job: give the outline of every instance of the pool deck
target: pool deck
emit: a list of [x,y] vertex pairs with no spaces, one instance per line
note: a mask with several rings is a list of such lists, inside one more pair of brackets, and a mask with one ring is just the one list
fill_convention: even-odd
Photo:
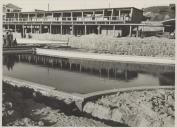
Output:
[[175,59],[169,58],[150,57],[140,56],[134,56],[120,55],[106,54],[90,53],[86,52],[70,51],[58,50],[48,49],[36,48],[36,53],[39,55],[51,56],[67,58],[83,59],[90,60],[104,61],[117,62],[133,63],[146,64],[170,65],[175,65]]
[[42,40],[31,39],[23,38],[17,38],[18,44],[67,44],[67,41],[56,41]]

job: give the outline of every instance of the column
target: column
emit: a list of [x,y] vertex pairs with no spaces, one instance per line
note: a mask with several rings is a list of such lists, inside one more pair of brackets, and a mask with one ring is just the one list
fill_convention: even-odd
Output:
[[14,31],[16,32],[16,24],[14,25],[15,29]]
[[19,21],[19,13],[17,13],[17,21]]
[[82,10],[82,22],[83,20],[84,16],[83,12],[84,13]]
[[37,20],[37,12],[35,16],[36,18],[36,22]]
[[131,8],[130,16],[132,19],[133,12],[133,8]]
[[96,20],[95,13],[95,11],[93,11],[93,15],[94,19],[93,17],[92,20]]
[[63,27],[61,24],[60,31],[61,36],[63,33],[62,31]]
[[136,37],[140,36],[139,35],[139,29],[137,25]]
[[42,33],[42,25],[39,25],[39,33]]
[[52,25],[50,23],[49,29],[49,33],[52,34]]
[[165,27],[163,27],[163,32],[165,32]]
[[63,11],[61,14],[61,23],[63,19],[62,20],[63,16]]
[[71,21],[73,21],[73,12],[71,12]]
[[22,25],[22,29],[23,37],[24,39],[25,32],[24,27],[26,26]]
[[121,11],[121,10],[119,10],[119,19],[120,21]]
[[85,24],[85,29],[83,30],[85,30],[84,34],[87,35],[87,26]]
[[115,36],[115,24],[113,27],[113,36]]
[[71,35],[74,35],[74,25],[72,25],[71,28]]
[[33,27],[31,23],[31,35],[32,33],[32,29],[33,31],[32,27]]
[[112,8],[111,16],[111,20],[112,20],[113,14],[113,10]]
[[103,21],[104,19],[105,9],[104,11],[103,9]]
[[7,27],[8,31],[10,28],[10,24],[8,24]]
[[98,34],[100,34],[100,30],[101,26],[98,26],[97,28]]
[[129,37],[133,36],[132,35],[132,26],[130,25],[129,33]]

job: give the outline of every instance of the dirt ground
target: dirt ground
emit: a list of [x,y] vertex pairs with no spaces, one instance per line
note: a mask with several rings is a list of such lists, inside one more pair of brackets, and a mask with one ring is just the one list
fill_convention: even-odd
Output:
[[102,122],[88,117],[83,116],[74,106],[72,103],[67,105],[64,102],[60,101],[56,101],[53,99],[47,98],[34,93],[32,90],[29,90],[25,88],[16,88],[6,84],[5,87],[3,82],[3,108],[2,112],[3,118],[2,116],[3,122],[3,126],[109,126]]

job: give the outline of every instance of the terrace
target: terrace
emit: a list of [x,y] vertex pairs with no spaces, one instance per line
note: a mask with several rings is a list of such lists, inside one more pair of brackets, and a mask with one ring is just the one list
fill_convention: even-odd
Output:
[[2,18],[5,23],[13,22],[24,23],[24,22],[29,23],[34,22],[32,23],[39,22],[43,22],[41,23],[50,22],[58,22],[71,24],[76,24],[82,22],[92,22],[96,23],[100,22],[104,24],[110,24],[110,22],[122,23],[126,23],[126,22],[130,23],[134,22],[134,16],[136,13],[139,14],[141,13],[137,13],[137,10],[140,12],[142,12],[143,11],[134,8],[130,7],[131,8],[120,8],[104,9],[100,9],[94,10],[96,9],[90,10],[92,9],[86,10],[74,10],[56,11],[45,11],[27,12],[14,12],[6,13],[6,16]]

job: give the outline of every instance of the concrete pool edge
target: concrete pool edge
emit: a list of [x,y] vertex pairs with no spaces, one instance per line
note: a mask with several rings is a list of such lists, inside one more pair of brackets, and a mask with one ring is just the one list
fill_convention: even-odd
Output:
[[110,61],[121,62],[134,63],[151,64],[156,64],[171,65],[175,65],[175,59],[171,58],[165,58],[155,57],[137,56],[120,55],[106,54],[100,54],[96,53],[80,52],[72,51],[58,50],[50,49],[36,48],[36,54],[41,55],[51,56],[56,57],[73,58],[78,59],[95,60],[102,61]]
[[162,89],[175,89],[175,86],[160,86],[150,87],[146,86],[142,87],[136,87],[126,88],[114,89],[99,91],[94,92],[85,94],[71,93],[61,91],[57,90],[54,88],[49,86],[36,83],[23,80],[10,77],[6,76],[3,76],[3,82],[7,83],[13,86],[22,87],[26,87],[32,89],[33,89],[37,92],[39,92],[46,96],[51,97],[55,97],[60,99],[61,98],[66,99],[70,99],[75,102],[76,106],[78,107],[80,111],[82,111],[84,106],[87,101],[92,101],[106,95],[110,95],[115,94],[119,92],[137,91],[145,90]]
[[45,85],[32,82],[19,79],[11,77],[5,76],[3,76],[3,82],[7,83],[13,86],[22,87],[26,87],[31,89],[35,89],[33,90],[38,91],[44,95],[49,96],[59,97],[63,98],[70,99],[77,101],[77,100],[81,100],[84,99],[80,96],[75,95],[77,94],[68,93],[61,91],[56,90],[54,87],[52,87]]

